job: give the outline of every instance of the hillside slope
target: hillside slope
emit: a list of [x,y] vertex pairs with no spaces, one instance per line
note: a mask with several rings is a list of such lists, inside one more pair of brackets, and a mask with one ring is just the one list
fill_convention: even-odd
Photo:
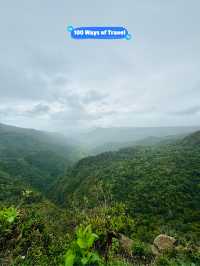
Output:
[[[200,245],[200,228],[199,224],[200,214],[200,131],[181,139],[166,141],[148,146],[136,146],[132,148],[121,149],[117,152],[109,152],[80,160],[73,166],[68,158],[70,150],[66,149],[66,155],[62,152],[64,147],[60,147],[55,139],[49,142],[46,134],[33,131],[27,133],[20,129],[11,128],[8,133],[3,132],[1,141],[0,180],[0,264],[8,266],[23,265],[36,265],[47,266],[68,265],[123,266],[140,265],[165,266],[200,265],[199,249]],[[161,234],[166,234],[177,239],[176,244],[170,252],[155,254],[152,249],[153,240]],[[61,162],[66,163],[68,169],[65,175]],[[97,260],[95,264],[87,262],[91,258]],[[78,262],[69,264],[72,257]],[[47,195],[53,199],[54,203],[47,199]],[[88,247],[91,239],[95,240]],[[56,179],[60,172],[61,177]]]
[[79,158],[78,149],[74,145],[68,144],[67,140],[64,137],[51,133],[28,129],[24,129],[0,124],[0,170],[1,170],[22,181],[41,190],[46,190],[50,184],[58,176],[62,176],[64,173],[66,168]]
[[79,157],[77,148],[67,143],[66,139],[54,134],[32,130],[8,126],[0,124],[0,129],[0,265],[10,266],[18,265],[41,266],[52,265],[56,266],[62,263],[66,245],[69,241],[69,236],[67,232],[73,233],[73,229],[71,226],[68,211],[60,208],[54,204],[45,197],[46,192],[51,184],[59,176],[64,175],[65,169],[70,166]]
[[[140,225],[143,230],[141,234],[149,239],[153,236],[154,230],[173,230],[177,233],[184,234],[197,240],[200,236],[199,220],[200,214],[200,145],[199,141],[200,131],[172,144],[165,144],[149,147],[139,147],[123,149],[118,152],[107,152],[94,157],[89,157],[79,161],[67,176],[63,178],[57,183],[54,191],[59,202],[69,205],[72,200],[76,202],[78,206],[84,208],[85,204],[90,208],[103,204],[103,202],[121,202],[125,203],[129,214],[137,220],[138,224],[138,233],[140,234]],[[153,227],[152,231],[148,229],[151,225]]]

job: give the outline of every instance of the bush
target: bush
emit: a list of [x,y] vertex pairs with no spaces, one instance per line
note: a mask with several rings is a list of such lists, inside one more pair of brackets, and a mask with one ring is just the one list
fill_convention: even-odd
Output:
[[0,231],[1,233],[6,230],[8,230],[10,226],[14,223],[19,214],[18,210],[17,209],[13,207],[8,207],[10,208],[4,208],[1,210],[0,211]]
[[152,257],[151,247],[146,244],[140,241],[134,241],[132,248],[133,257],[134,256],[136,256],[140,258],[144,258],[146,259]]
[[72,243],[70,248],[67,252],[65,256],[65,266],[81,266],[83,265],[88,266],[97,266],[102,265],[102,261],[97,252],[96,253],[93,249],[94,242],[98,239],[98,236],[92,232],[91,226],[90,225],[85,228],[81,227],[78,228],[76,232],[76,238]]
[[162,255],[162,256],[157,257],[156,262],[156,266],[172,266],[172,264],[169,259],[166,255]]

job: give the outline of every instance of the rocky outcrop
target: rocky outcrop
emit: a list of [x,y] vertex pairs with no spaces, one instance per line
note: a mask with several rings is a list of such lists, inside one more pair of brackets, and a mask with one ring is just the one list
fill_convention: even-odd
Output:
[[154,255],[160,255],[158,254],[165,252],[163,251],[171,250],[175,247],[176,239],[173,237],[163,234],[160,234],[162,235],[157,236],[154,240],[152,248],[152,251]]
[[129,238],[122,234],[120,234],[118,240],[119,238],[119,242],[121,247],[127,254],[131,255],[132,253],[133,240]]

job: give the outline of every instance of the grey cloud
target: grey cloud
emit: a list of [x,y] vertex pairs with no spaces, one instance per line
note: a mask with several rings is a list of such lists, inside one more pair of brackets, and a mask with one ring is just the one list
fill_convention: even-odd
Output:
[[29,104],[28,106],[18,105],[11,105],[10,107],[6,107],[6,106],[0,108],[0,116],[1,118],[6,117],[10,117],[14,116],[19,117],[29,117],[36,118],[45,115],[50,115],[51,111],[50,105],[42,103],[37,103],[39,104]]
[[34,105],[32,108],[24,113],[32,116],[36,116],[45,115],[49,113],[50,111],[50,106],[46,104],[44,104],[41,103]]
[[42,76],[35,74],[29,77],[26,71],[18,69],[13,69],[12,67],[4,66],[0,65],[0,95],[1,99],[20,99],[18,100],[27,99],[40,99],[45,97],[48,95],[47,92],[48,88],[46,83]]
[[52,81],[52,86],[61,87],[65,85],[69,82],[71,81],[66,77],[67,76],[63,74],[59,74],[57,75],[56,75]]
[[83,122],[90,122],[95,120],[99,118],[100,117],[99,114],[90,114],[87,110],[80,106],[78,107],[80,108],[67,108],[61,111],[57,112],[51,114],[51,119],[54,121],[60,121],[60,123],[69,123],[69,126],[73,125],[75,126]]
[[[91,3],[90,0],[69,2],[62,0],[58,3],[46,0],[24,1],[20,2],[2,1],[0,12],[0,30],[1,34],[0,51],[0,98],[3,105],[0,105],[0,119],[7,118],[17,124],[20,120],[20,125],[37,124],[44,130],[47,123],[54,129],[64,121],[68,121],[66,127],[72,127],[76,124],[85,125],[106,121],[108,126],[124,125],[131,126],[167,125],[194,124],[199,124],[199,100],[200,94],[199,79],[200,57],[199,49],[200,45],[199,25],[200,21],[199,12],[200,4],[198,0],[191,1],[182,0],[156,1],[150,0],[105,1]],[[65,27],[72,23],[76,26],[93,25],[125,25],[134,37],[131,41],[75,41],[70,39]]]
[[172,114],[179,115],[196,115],[200,114],[200,105],[191,107],[181,110],[174,112],[172,112]]
[[84,127],[88,127],[94,124],[103,118],[108,117],[114,114],[115,113],[111,111],[109,112],[103,112],[105,113],[99,112],[91,113],[84,109],[78,109],[74,110],[70,109],[72,110],[66,110],[52,114],[51,117],[51,119],[55,121],[56,123],[60,123],[61,125],[65,124],[68,127],[74,127],[74,128],[81,125]]
[[69,71],[69,67],[70,63],[68,61],[66,55],[61,52],[63,51],[55,50],[53,49],[55,48],[49,48],[48,46],[44,48],[42,47],[37,48],[39,49],[31,48],[30,47],[30,52],[28,56],[29,66],[33,71],[36,70],[36,71],[44,73],[48,75],[55,75],[56,73]]
[[91,103],[95,103],[106,99],[108,96],[107,94],[100,92],[96,90],[89,90],[83,98],[83,102],[87,104]]
[[[94,121],[101,119],[106,116],[108,117],[117,113],[116,112],[115,110],[108,110],[104,109],[105,105],[101,106],[101,105],[97,108],[90,110],[90,108],[88,108],[88,104],[92,104],[95,108],[97,102],[100,101],[106,97],[101,95],[95,94],[95,97],[92,97],[86,101],[85,100],[85,95],[81,96],[78,94],[73,93],[69,93],[65,98],[61,98],[58,102],[61,106],[62,110],[57,112],[51,113],[51,117],[53,120],[57,120],[67,122],[74,124],[82,123],[83,122],[87,124]],[[86,93],[86,98],[88,97],[88,93],[87,95]],[[89,95],[91,95],[90,91]]]
[[102,104],[100,103],[104,104],[106,99],[108,99],[108,95],[104,93],[100,92],[99,92],[96,90],[90,90],[85,92],[81,92],[71,89],[70,88],[70,84],[69,84],[67,89],[63,91],[62,90],[60,91],[58,90],[56,94],[55,92],[55,101],[56,101],[70,108],[76,108],[80,109],[85,108],[83,107],[93,104],[93,105]]
[[[9,108],[1,108],[0,111],[0,119],[2,119],[10,115],[10,111]],[[11,113],[12,115],[12,112]]]

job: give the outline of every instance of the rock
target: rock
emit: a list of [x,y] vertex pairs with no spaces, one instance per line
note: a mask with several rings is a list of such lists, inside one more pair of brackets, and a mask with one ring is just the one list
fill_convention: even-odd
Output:
[[119,237],[119,242],[121,247],[127,254],[131,255],[132,253],[133,240],[129,238],[122,234],[120,234]]
[[164,234],[160,234],[162,235],[157,236],[154,241],[153,245],[152,252],[154,252],[154,254],[158,251],[160,253],[167,250],[170,250],[174,248],[174,243],[175,245],[176,240],[175,238]]
[[152,254],[156,256],[158,256],[160,254],[158,248],[156,246],[152,245],[151,246]]

